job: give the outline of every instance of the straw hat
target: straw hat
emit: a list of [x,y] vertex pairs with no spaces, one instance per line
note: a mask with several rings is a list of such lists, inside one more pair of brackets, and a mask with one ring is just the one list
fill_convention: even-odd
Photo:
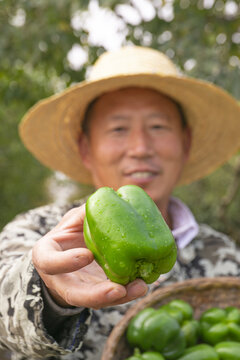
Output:
[[104,93],[121,88],[134,86],[151,88],[167,95],[179,103],[182,107],[188,123],[192,129],[193,139],[191,152],[189,160],[184,169],[179,184],[186,184],[205,176],[229,159],[237,150],[240,146],[240,108],[236,101],[227,93],[213,84],[180,75],[172,61],[161,52],[149,48],[135,47],[124,47],[119,50],[111,52],[105,52],[97,61],[93,67],[90,78],[72,87],[60,94],[52,96],[38,103],[27,112],[20,125],[20,135],[23,142],[30,152],[42,163],[48,167],[62,172],[71,178],[82,183],[92,184],[91,175],[81,162],[77,143],[81,129],[81,124],[88,104],[94,99]]

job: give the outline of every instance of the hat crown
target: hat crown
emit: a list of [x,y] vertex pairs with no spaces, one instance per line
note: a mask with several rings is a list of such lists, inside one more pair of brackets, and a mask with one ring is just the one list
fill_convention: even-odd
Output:
[[178,75],[177,69],[170,59],[164,54],[160,52],[150,48],[146,48],[135,46],[128,46],[120,49],[116,51],[108,52],[103,53],[96,62],[93,67],[89,79],[90,81],[112,77],[121,75],[121,76],[133,74],[156,74],[164,76],[172,75],[174,76]]

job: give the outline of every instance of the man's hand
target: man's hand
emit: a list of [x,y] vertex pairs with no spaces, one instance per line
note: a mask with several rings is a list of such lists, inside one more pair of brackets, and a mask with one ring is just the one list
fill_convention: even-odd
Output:
[[148,288],[144,281],[137,279],[125,286],[109,281],[101,268],[95,261],[92,252],[86,248],[84,241],[83,230],[83,223],[85,215],[85,205],[71,210],[64,216],[57,226],[37,242],[33,249],[32,259],[35,267],[45,284],[54,300],[61,306],[68,306],[85,307],[97,309],[108,306],[124,303],[146,294]]

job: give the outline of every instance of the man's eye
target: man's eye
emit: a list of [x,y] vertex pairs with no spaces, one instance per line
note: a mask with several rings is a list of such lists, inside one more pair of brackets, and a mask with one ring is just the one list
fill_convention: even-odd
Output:
[[157,124],[153,124],[151,125],[151,129],[156,130],[170,130],[170,126],[166,124],[162,124],[158,123]]
[[122,132],[126,130],[126,128],[124,127],[118,126],[120,127],[116,127],[111,130],[114,132]]
[[164,129],[165,127],[161,124],[153,124],[151,127],[154,129]]

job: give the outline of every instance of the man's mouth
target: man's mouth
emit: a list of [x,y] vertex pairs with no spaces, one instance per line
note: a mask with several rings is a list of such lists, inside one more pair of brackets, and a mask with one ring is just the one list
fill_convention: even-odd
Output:
[[151,177],[155,175],[156,175],[156,173],[149,171],[135,171],[137,172],[133,172],[127,175],[133,178],[140,179],[146,179]]

